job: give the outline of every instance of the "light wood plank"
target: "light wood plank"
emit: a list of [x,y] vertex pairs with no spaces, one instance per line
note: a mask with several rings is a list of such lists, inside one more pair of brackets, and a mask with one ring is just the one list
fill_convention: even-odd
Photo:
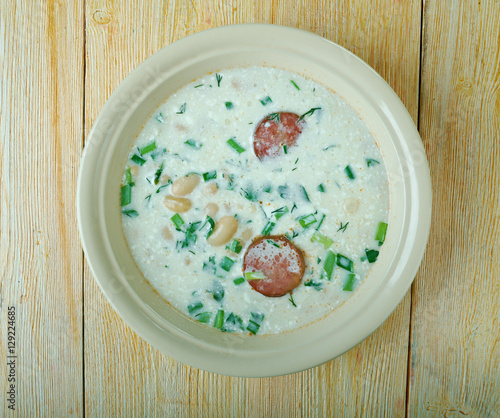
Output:
[[433,184],[434,208],[430,240],[421,274],[415,282],[412,325],[409,416],[425,415],[487,417],[498,416],[500,409],[500,284],[500,79],[500,5],[498,1],[453,2],[427,1],[425,7],[421,123],[421,133],[430,162]]
[[[364,414],[371,416],[382,415],[403,416],[405,408],[407,351],[410,297],[406,296],[395,312],[383,326],[359,346],[337,359],[314,369],[288,376],[263,379],[242,379],[221,376],[184,366],[151,348],[124,325],[104,299],[87,269],[85,275],[85,319],[86,410],[89,415],[112,415],[116,414],[202,416],[226,415],[241,416],[323,416],[330,414],[349,416]],[[182,37],[211,27],[234,23],[255,22],[283,24],[311,31],[333,40],[358,54],[376,68],[395,89],[407,106],[415,121],[417,114],[420,31],[420,2],[400,4],[388,0],[366,1],[258,1],[153,1],[146,3],[129,1],[118,4],[100,0],[87,2],[87,26],[86,131],[90,127],[109,94],[132,69],[158,49]]]
[[83,108],[83,2],[23,1],[7,1],[0,2],[0,60],[1,64],[0,137],[0,312],[2,331],[0,335],[0,356],[2,360],[0,415],[10,416],[6,399],[7,386],[6,367],[7,308],[14,305],[16,312],[16,412],[11,416],[48,416],[83,415],[82,338],[82,254],[76,223],[75,197],[77,173],[82,144]]

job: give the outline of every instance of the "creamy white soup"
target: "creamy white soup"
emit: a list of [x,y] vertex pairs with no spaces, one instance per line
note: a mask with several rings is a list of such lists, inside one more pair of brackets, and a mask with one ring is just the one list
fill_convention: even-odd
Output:
[[121,195],[123,229],[133,257],[147,280],[168,303],[194,320],[224,332],[239,332],[253,335],[280,333],[304,326],[325,316],[350,297],[363,282],[377,259],[386,235],[389,204],[388,180],[383,158],[368,128],[354,111],[336,94],[314,81],[280,69],[260,67],[230,69],[207,75],[183,87],[165,101],[144,125],[132,148],[124,171]]

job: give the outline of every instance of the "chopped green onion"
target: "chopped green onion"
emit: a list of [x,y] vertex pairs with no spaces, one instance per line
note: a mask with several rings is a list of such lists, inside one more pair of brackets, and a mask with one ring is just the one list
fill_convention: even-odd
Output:
[[336,261],[337,266],[341,267],[342,268],[351,272],[353,272],[353,262],[348,258],[340,254],[337,254]]
[[251,312],[251,318],[247,327],[247,330],[251,332],[251,333],[255,335],[257,333],[264,318],[264,314],[256,313]]
[[282,147],[283,147],[284,154],[285,154],[289,153],[287,151],[287,145],[285,144],[284,143]]
[[344,226],[342,222],[341,221],[339,229],[336,231],[338,232],[340,231],[345,232],[346,229],[349,224],[349,222],[347,222]]
[[326,215],[323,214],[321,219],[316,228],[315,228],[317,232],[319,230],[326,216]]
[[388,224],[383,222],[379,222],[377,230],[375,237],[375,240],[379,242],[379,246],[383,244],[385,240]]
[[146,199],[144,200],[147,200],[149,204],[151,198],[151,194],[150,194],[144,198]]
[[246,189],[248,190],[242,189],[241,189],[243,193],[243,196],[250,201],[257,201],[258,196],[256,191],[255,191],[251,188]]
[[164,163],[162,163],[155,173],[154,182],[155,186],[156,185],[158,184],[164,168]]
[[313,213],[299,218],[299,223],[303,228],[307,228],[311,225],[317,222],[317,220]]
[[313,287],[315,290],[320,291],[322,288],[322,284],[321,282],[317,282],[313,280],[310,280],[306,282],[305,281],[304,286]]
[[316,232],[312,235],[311,240],[311,242],[317,242],[321,244],[327,249],[332,245],[334,241],[327,237],[323,235],[318,232]]
[[342,290],[347,291],[351,291],[353,290],[356,279],[356,275],[352,273],[348,275],[343,287]]
[[374,159],[367,158],[366,160],[367,166],[368,167],[370,167],[376,164],[380,164],[380,162]]
[[178,112],[175,113],[177,114],[184,114],[186,110],[187,104],[185,103],[182,105],[181,106]]
[[246,151],[245,148],[241,147],[234,139],[235,138],[232,138],[227,141],[227,144],[240,154]]
[[181,230],[180,229],[185,222],[184,221],[181,216],[177,213],[170,218],[176,227],[177,230]]
[[271,214],[273,214],[275,219],[278,220],[290,210],[287,209],[289,208],[285,206],[280,208],[279,208],[271,212]]
[[141,166],[147,161],[138,155],[134,154],[131,158],[132,161]]
[[144,155],[155,150],[156,148],[156,144],[153,140],[153,142],[145,146],[139,150],[141,155],[143,156]]
[[293,297],[292,293],[289,294],[290,296],[288,300],[292,303],[292,304],[294,307],[298,307],[297,306],[293,298]]
[[166,118],[164,117],[162,113],[158,113],[155,117],[156,120],[160,123],[164,123],[166,122]]
[[195,315],[195,317],[200,323],[208,323],[211,317],[211,313],[209,312],[205,312]]
[[220,283],[216,283],[215,282],[214,287],[211,291],[214,299],[215,300],[219,302],[223,299],[225,293],[224,289]]
[[210,256],[208,262],[204,262],[203,265],[203,270],[209,271],[214,274],[215,274],[216,270],[215,258],[214,256]]
[[245,278],[241,277],[234,279],[233,281],[235,285],[238,285],[244,282],[245,282]]
[[224,319],[224,310],[218,310],[214,321],[214,328],[221,329],[223,325]]
[[280,196],[284,199],[289,199],[291,196],[291,192],[290,194],[288,186],[284,185],[282,186],[278,186],[278,192]]
[[243,320],[237,315],[232,314],[234,313],[230,313],[226,319],[225,323],[230,326],[228,327],[230,328],[224,327],[223,331],[232,331],[236,329],[240,329],[242,330],[244,329]]
[[303,196],[306,201],[310,202],[309,196],[308,195],[304,187],[305,186],[300,186],[300,188],[302,192]]
[[264,106],[265,106],[273,101],[272,100],[269,96],[266,96],[266,97],[260,100],[261,104]]
[[268,221],[261,233],[263,235],[269,235],[271,231],[272,231],[276,224],[275,222]]
[[171,182],[170,180],[168,183],[159,187],[156,191],[157,194],[161,192],[160,191],[168,186]]
[[292,80],[290,80],[290,81],[294,87],[298,90],[300,90],[299,86]]
[[281,248],[281,245],[270,239],[265,240],[270,244],[278,248]]
[[125,172],[125,182],[126,184],[130,184],[130,186],[132,182],[133,184],[133,179],[130,166],[128,167]]
[[350,180],[354,180],[355,178],[355,176],[350,165],[347,165],[344,170],[347,176]]
[[215,226],[215,221],[209,216],[207,216],[207,218],[205,222],[200,229],[200,231],[204,229],[205,225],[209,224],[208,229],[206,236],[207,240],[213,232],[213,230]]
[[379,253],[379,251],[371,249],[370,250],[366,249],[365,249],[366,257],[369,263],[373,263],[377,260]]
[[228,101],[229,102],[225,102],[225,106],[227,110],[229,110],[233,108],[234,107],[233,103]]
[[266,193],[271,193],[272,189],[272,186],[268,185],[264,187],[263,191]]
[[188,305],[188,311],[191,315],[194,311],[201,309],[203,307],[203,303],[201,302],[196,302],[198,303]]
[[266,276],[260,271],[256,271],[252,272],[246,272],[245,271],[244,276],[247,281],[252,280],[259,280],[266,279]]
[[216,76],[217,86],[220,87],[221,79],[222,81],[223,76],[217,73],[214,75]]
[[125,210],[121,213],[129,217],[133,218],[138,217],[139,213],[135,210]]
[[217,173],[214,169],[214,171],[208,172],[202,174],[204,181],[206,182],[210,180],[218,178],[217,177]]
[[319,191],[323,193],[325,193],[325,188],[324,184],[320,184],[317,189]]
[[220,267],[227,272],[229,272],[234,264],[236,262],[230,258],[226,256],[225,255],[223,259],[220,263]]
[[121,206],[125,206],[131,203],[132,193],[132,186],[129,184],[127,184],[121,187]]
[[311,109],[300,116],[297,121],[298,122],[302,121],[306,116],[310,116],[311,115],[317,110],[321,110],[321,107],[316,107],[318,108],[311,108]]
[[325,259],[324,266],[324,270],[327,276],[328,280],[332,280],[331,279],[336,258],[335,254],[331,251],[328,251]]
[[226,246],[226,250],[227,249],[237,254],[238,254],[241,252],[242,248],[240,241],[234,239],[231,243],[230,245]]
[[194,88],[198,88],[202,86],[203,86],[203,84],[199,84],[199,85],[194,86]]
[[272,121],[274,121],[276,123],[280,123],[280,113],[272,113],[268,115],[267,120]]
[[190,146],[196,149],[198,149],[202,147],[202,144],[198,142],[193,139],[189,139],[183,143]]

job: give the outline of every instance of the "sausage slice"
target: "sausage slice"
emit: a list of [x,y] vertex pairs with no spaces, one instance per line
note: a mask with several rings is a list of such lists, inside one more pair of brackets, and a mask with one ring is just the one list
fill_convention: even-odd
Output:
[[254,133],[254,152],[261,161],[265,157],[275,157],[284,154],[283,145],[290,147],[294,145],[302,131],[305,121],[303,120],[299,121],[299,115],[288,112],[282,112],[269,115],[260,122]]
[[304,257],[301,251],[292,242],[282,235],[275,236],[264,236],[254,240],[245,253],[243,263],[243,273],[256,272],[260,272],[266,277],[262,279],[248,280],[248,283],[258,292],[266,296],[273,297],[277,297],[285,295],[294,289],[300,284],[305,271],[305,266]]

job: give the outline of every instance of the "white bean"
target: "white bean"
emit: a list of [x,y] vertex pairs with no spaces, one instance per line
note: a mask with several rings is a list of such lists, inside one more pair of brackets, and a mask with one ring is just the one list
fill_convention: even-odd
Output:
[[208,203],[206,206],[205,211],[207,215],[213,218],[217,213],[219,208],[217,204],[213,203]]
[[178,213],[182,213],[188,211],[191,207],[191,202],[190,200],[186,198],[170,196],[166,196],[163,200],[163,203],[166,207],[174,212]]
[[360,200],[356,198],[352,197],[348,198],[344,201],[344,208],[348,214],[354,214],[358,209],[360,204]]
[[205,187],[205,192],[209,194],[213,194],[217,193],[218,189],[217,184],[212,182],[212,183],[207,184]]
[[225,216],[219,220],[216,224],[213,232],[207,240],[208,243],[213,246],[219,246],[224,244],[228,242],[233,236],[236,232],[238,227],[238,221],[234,217],[230,216]]
[[198,184],[200,180],[199,176],[195,174],[188,174],[190,175],[180,177],[175,180],[172,185],[171,189],[173,194],[179,196],[184,196],[190,194]]

